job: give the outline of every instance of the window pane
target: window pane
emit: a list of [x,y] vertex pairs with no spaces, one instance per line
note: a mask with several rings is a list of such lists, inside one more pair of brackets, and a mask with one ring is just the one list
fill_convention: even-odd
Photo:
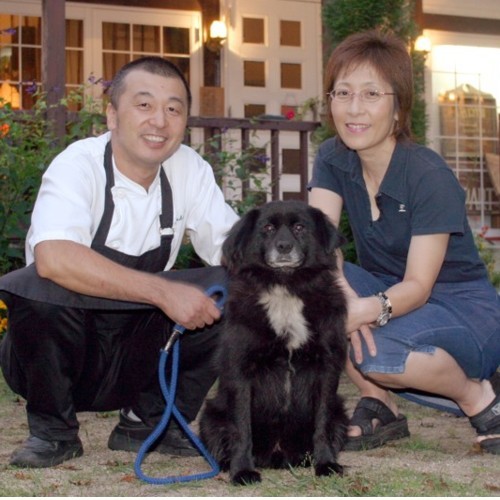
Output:
[[282,172],[288,174],[300,174],[300,150],[296,149],[290,149],[282,148],[282,162],[283,166],[282,168]]
[[18,31],[15,26],[18,24],[18,16],[13,16],[5,14],[0,14],[0,48],[10,44],[14,42],[14,36],[17,43],[17,35]]
[[23,17],[23,24],[21,28],[21,40],[23,44],[37,45],[41,45],[41,17]]
[[301,64],[281,63],[281,88],[294,88],[298,89],[302,88],[301,81]]
[[17,85],[13,85],[5,81],[0,84],[0,107],[4,106],[5,104],[9,103],[14,110],[20,108],[20,97],[18,87]]
[[164,27],[163,29],[164,41],[163,52],[171,54],[183,54],[190,55],[189,29],[187,28]]
[[83,21],[79,20],[70,20],[66,19],[66,47],[74,47],[83,48]]
[[66,50],[66,83],[69,84],[78,85],[83,83],[83,52],[74,50]]
[[188,83],[190,83],[190,59],[188,58],[174,57],[168,57],[167,59],[177,65],[180,69],[184,75]]
[[243,43],[247,43],[264,44],[265,41],[264,36],[264,19],[252,18],[243,18]]
[[35,103],[35,99],[31,85],[22,85],[21,87],[22,93],[21,91],[22,107],[24,109],[31,109]]
[[19,81],[19,52],[17,47],[11,46],[2,46],[0,49],[0,80],[6,80]]
[[246,104],[244,107],[244,117],[247,118],[251,118],[266,114],[266,106],[262,104]]
[[160,32],[158,26],[138,25],[133,25],[133,52],[139,52],[154,53],[156,54],[160,52]]
[[283,21],[283,19],[280,23],[280,44],[283,46],[292,46],[301,47],[301,34],[300,30],[301,26],[299,21]]
[[130,51],[130,37],[129,24],[121,23],[113,23],[103,22],[102,29],[103,27],[103,50],[117,50]]
[[244,61],[244,86],[265,87],[265,66],[264,62],[260,61]]
[[22,65],[22,69],[21,80],[25,81],[34,82],[32,81],[41,82],[41,49],[28,47],[24,47],[21,49]]
[[127,54],[123,54],[103,53],[103,76],[104,80],[111,81],[114,76],[118,70],[130,60],[129,55]]

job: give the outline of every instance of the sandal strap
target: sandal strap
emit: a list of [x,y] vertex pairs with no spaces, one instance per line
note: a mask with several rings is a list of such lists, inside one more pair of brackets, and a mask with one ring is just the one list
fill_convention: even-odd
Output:
[[375,398],[369,397],[364,397],[359,400],[349,424],[353,426],[359,426],[362,431],[362,435],[371,435],[376,431],[371,421],[375,419],[379,420],[382,426],[389,424],[397,420],[396,415],[381,401]]
[[479,413],[469,418],[471,425],[475,428],[478,435],[480,436],[492,434],[500,434],[500,395],[497,395],[493,402],[487,407]]

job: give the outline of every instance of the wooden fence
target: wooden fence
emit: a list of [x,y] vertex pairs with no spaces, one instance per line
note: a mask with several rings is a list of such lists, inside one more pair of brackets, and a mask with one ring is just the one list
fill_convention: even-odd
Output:
[[[200,129],[204,130],[204,138],[205,142],[215,137],[220,137],[223,132],[234,130],[240,130],[241,150],[249,149],[251,133],[254,131],[269,132],[270,162],[271,196],[272,200],[278,200],[280,196],[280,179],[281,175],[280,162],[280,132],[293,132],[299,134],[299,153],[300,199],[307,201],[307,185],[309,173],[309,135],[320,126],[320,122],[299,121],[280,119],[250,119],[190,117],[188,121],[188,130]],[[190,143],[190,137],[188,133],[187,142]]]

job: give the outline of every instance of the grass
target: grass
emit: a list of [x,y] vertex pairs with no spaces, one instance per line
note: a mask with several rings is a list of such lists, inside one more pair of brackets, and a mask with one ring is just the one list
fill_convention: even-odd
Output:
[[[164,496],[219,497],[257,496],[264,497],[403,496],[470,496],[483,497],[500,496],[500,457],[481,455],[469,455],[465,444],[459,453],[454,452],[447,440],[463,437],[464,419],[436,418],[437,412],[401,400],[401,405],[413,426],[411,437],[378,449],[360,453],[350,452],[342,453],[339,461],[346,466],[344,477],[335,476],[323,478],[315,477],[312,468],[297,468],[286,470],[262,470],[262,483],[241,487],[231,486],[226,474],[204,481],[170,485],[151,485],[138,480],[134,473],[135,454],[123,452],[110,452],[106,447],[106,438],[116,422],[116,412],[96,414],[89,413],[81,414],[81,435],[85,448],[85,456],[51,469],[17,469],[7,465],[9,456],[14,446],[26,437],[27,428],[23,403],[7,387],[0,376],[0,496]],[[198,473],[208,470],[208,465],[200,458],[189,459],[171,458],[152,453],[145,461],[143,468],[145,474],[155,477]],[[355,399],[352,389],[343,382],[342,387],[350,406]],[[431,430],[441,433],[438,439],[428,436],[428,425]]]

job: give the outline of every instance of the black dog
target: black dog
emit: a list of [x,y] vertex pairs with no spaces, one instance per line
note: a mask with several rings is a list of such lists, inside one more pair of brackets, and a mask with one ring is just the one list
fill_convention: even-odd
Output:
[[314,464],[316,476],[343,473],[336,456],[343,446],[347,421],[342,399],[337,394],[339,378],[346,359],[347,341],[345,335],[346,301],[332,274],[336,269],[335,250],[340,240],[338,233],[322,212],[301,202],[270,202],[249,212],[232,228],[222,249],[230,277],[229,299],[225,307],[226,327],[220,346],[220,375],[218,393],[214,399],[208,400],[200,421],[201,438],[224,470],[229,470],[234,485],[261,481],[255,467],[281,468]]

